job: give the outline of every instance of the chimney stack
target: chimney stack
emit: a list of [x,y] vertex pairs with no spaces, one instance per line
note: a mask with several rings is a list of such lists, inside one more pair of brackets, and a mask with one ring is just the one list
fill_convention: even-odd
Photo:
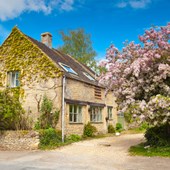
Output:
[[47,32],[43,33],[41,35],[41,42],[43,43],[50,48],[52,48],[52,37],[51,33]]

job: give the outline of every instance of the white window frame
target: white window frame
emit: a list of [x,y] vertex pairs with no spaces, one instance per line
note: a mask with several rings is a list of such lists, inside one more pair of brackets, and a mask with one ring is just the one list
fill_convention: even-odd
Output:
[[120,117],[124,117],[124,113],[122,112],[120,113],[118,113],[117,116]]
[[100,107],[92,106],[90,110],[91,110],[90,115],[90,121],[93,122],[102,122],[102,107]]
[[82,123],[82,106],[81,105],[71,104],[69,106],[69,122],[72,123]]
[[12,88],[17,87],[21,86],[20,85],[19,76],[19,71],[11,71],[7,73],[7,77],[8,81],[7,85]]
[[[78,75],[71,67],[65,64],[59,62],[59,65],[67,72],[73,74]],[[71,69],[71,72],[65,68],[66,67],[69,67],[67,68]],[[64,67],[64,66],[65,66],[65,67]]]
[[113,108],[111,107],[107,107],[108,117],[109,119],[113,119]]
[[95,81],[95,79],[89,74],[85,72],[82,73],[90,80]]

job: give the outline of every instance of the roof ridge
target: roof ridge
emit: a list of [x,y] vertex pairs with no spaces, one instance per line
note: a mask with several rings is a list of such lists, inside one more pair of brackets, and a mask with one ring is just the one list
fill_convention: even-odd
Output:
[[7,37],[0,46],[1,47],[7,40],[10,36],[13,30],[16,29],[19,31],[20,31],[18,27],[15,25],[12,29],[8,36]]

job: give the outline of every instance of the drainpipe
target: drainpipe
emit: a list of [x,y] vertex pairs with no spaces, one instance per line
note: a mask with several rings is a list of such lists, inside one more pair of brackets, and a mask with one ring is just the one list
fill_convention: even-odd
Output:
[[63,85],[62,90],[62,141],[64,144],[64,138],[65,132],[64,134],[65,128],[65,99],[64,101],[65,95],[65,84],[66,78],[64,74],[62,81],[62,87]]

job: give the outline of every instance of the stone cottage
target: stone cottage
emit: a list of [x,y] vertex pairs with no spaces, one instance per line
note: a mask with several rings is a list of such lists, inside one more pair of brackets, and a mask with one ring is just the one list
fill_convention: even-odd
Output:
[[24,34],[16,27],[14,27],[11,33],[0,47],[0,90],[5,88],[16,89],[19,91],[22,104],[27,114],[36,120],[39,115],[39,111],[42,100],[42,97],[45,93],[53,102],[54,106],[60,110],[60,115],[59,122],[57,126],[65,132],[65,134],[82,134],[85,123],[91,122],[96,127],[98,131],[103,133],[107,132],[107,125],[110,124],[115,125],[117,121],[116,102],[111,92],[105,96],[105,89],[99,85],[95,74],[92,70],[69,55],[64,54],[52,47],[52,36],[49,32],[41,34],[41,42],[38,41]]

